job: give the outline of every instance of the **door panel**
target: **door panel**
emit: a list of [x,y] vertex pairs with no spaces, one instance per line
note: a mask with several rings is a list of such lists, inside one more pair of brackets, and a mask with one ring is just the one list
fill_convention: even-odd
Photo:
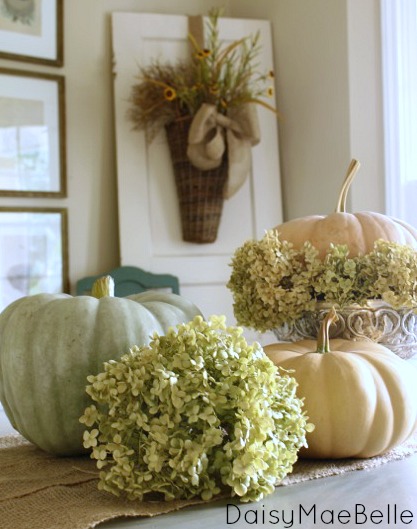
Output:
[[[187,39],[188,21],[187,16],[126,13],[112,13],[114,73],[115,122],[116,126],[120,249],[122,265],[136,265],[153,272],[168,272],[179,276],[182,293],[194,301],[206,315],[210,313],[225,314],[230,324],[234,324],[231,294],[225,286],[230,274],[230,262],[233,251],[247,239],[261,237],[266,229],[282,222],[277,121],[273,113],[259,106],[258,111],[262,137],[260,144],[252,149],[252,173],[242,188],[230,199],[225,201],[217,240],[210,244],[195,244],[182,241],[180,220],[173,174],[165,133],[161,131],[149,146],[146,142],[144,132],[132,130],[132,125],[127,118],[131,88],[136,81],[140,65],[146,65],[155,60],[176,62],[189,56],[189,44]],[[225,44],[260,31],[262,52],[259,58],[259,71],[269,71],[273,66],[270,23],[266,21],[220,18],[219,23],[219,36]],[[273,98],[269,103],[275,105]]]

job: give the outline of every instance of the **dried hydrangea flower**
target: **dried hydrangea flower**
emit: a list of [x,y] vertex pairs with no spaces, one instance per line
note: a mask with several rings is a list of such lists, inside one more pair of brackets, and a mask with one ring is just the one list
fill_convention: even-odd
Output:
[[289,321],[295,321],[307,310],[314,310],[315,301],[312,290],[312,283],[318,274],[321,266],[317,251],[307,242],[301,250],[295,250],[290,242],[279,240],[278,235],[273,231],[269,231],[260,241],[246,241],[234,254],[231,265],[233,270],[228,285],[233,294],[235,316],[239,324],[248,327],[252,327],[262,332],[279,326]]
[[297,251],[289,241],[280,240],[277,232],[271,229],[259,241],[253,240],[247,241],[236,250],[231,262],[232,272],[227,286],[232,291],[234,302],[234,311],[238,324],[263,332],[284,325],[293,323],[315,308],[317,301],[326,301],[343,307],[351,303],[364,304],[370,299],[382,299],[396,308],[405,307],[412,308],[417,306],[417,252],[409,246],[381,240],[375,242],[373,250],[368,254],[350,258],[348,247],[343,245],[330,245],[323,260],[319,260],[317,251],[308,241]]
[[84,434],[85,446],[94,448],[91,454],[100,470],[100,489],[116,494],[125,493],[128,498],[141,500],[149,493],[161,493],[166,500],[199,496],[206,500],[226,490],[246,501],[258,500],[269,494],[292,468],[300,447],[306,445],[305,436],[310,427],[302,408],[304,402],[296,396],[296,381],[287,372],[283,372],[270,361],[259,344],[248,345],[239,327],[226,327],[224,317],[212,317],[208,322],[198,315],[192,322],[170,329],[165,336],[154,335],[149,346],[134,347],[118,361],[104,363],[104,372],[90,377],[87,392],[97,404],[87,408],[81,421],[90,424],[90,418],[95,417],[94,429]]

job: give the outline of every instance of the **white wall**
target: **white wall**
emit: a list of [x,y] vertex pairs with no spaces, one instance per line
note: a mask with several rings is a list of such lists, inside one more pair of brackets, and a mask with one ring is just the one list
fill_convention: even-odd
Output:
[[381,77],[379,20],[379,0],[255,0],[237,0],[231,3],[231,15],[259,18],[270,18],[273,22],[274,48],[276,65],[278,106],[285,118],[280,124],[280,151],[285,215],[287,219],[313,214],[326,214],[334,209],[341,184],[351,158],[360,159],[362,167],[351,190],[350,205],[354,211],[365,210],[384,211],[384,190]]
[[361,161],[362,166],[351,189],[351,205],[354,211],[376,211],[385,213],[385,183],[384,152],[382,68],[381,59],[380,0],[347,0],[348,14],[347,22],[348,26],[349,74],[350,138],[350,151],[352,155]]
[[[343,176],[351,157],[361,158],[363,167],[352,193],[352,206],[383,211],[382,112],[380,102],[379,66],[378,0],[211,0],[65,0],[65,64],[63,68],[44,67],[21,62],[0,60],[0,66],[62,74],[66,80],[68,199],[36,199],[0,198],[0,205],[65,206],[69,211],[70,280],[72,287],[81,276],[99,273],[118,265],[118,223],[112,95],[110,25],[110,12],[115,11],[204,14],[213,6],[226,6],[226,16],[272,19],[278,105],[285,118],[280,124],[281,175],[283,180],[284,212],[287,218],[332,211]],[[141,226],[132,226],[132,231],[141,230]]]

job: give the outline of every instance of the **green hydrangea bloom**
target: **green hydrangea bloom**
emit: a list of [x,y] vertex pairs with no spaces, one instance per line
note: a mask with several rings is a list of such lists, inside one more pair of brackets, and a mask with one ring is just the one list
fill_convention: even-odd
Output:
[[236,250],[232,262],[233,270],[228,285],[233,294],[235,316],[239,324],[248,327],[252,327],[262,332],[280,325],[289,320],[297,320],[305,310],[313,310],[315,302],[312,290],[312,281],[318,274],[321,263],[317,257],[318,253],[310,243],[306,243],[301,251],[296,251],[290,242],[280,240],[275,232],[270,231],[259,241],[248,241]]
[[247,241],[236,250],[231,262],[232,272],[227,286],[232,292],[234,303],[234,313],[238,324],[263,332],[288,324],[294,323],[308,312],[314,310],[317,301],[326,301],[342,307],[352,303],[363,304],[370,299],[382,299],[396,308],[404,307],[412,308],[417,306],[417,252],[409,246],[381,240],[375,242],[373,250],[365,255],[350,257],[348,247],[344,245],[330,245],[323,260],[318,258],[318,252],[308,241],[297,251],[289,241],[281,241],[276,231],[270,229],[259,241],[253,240]]
[[104,372],[88,378],[87,392],[97,404],[88,407],[80,421],[93,428],[84,433],[84,445],[92,450],[91,457],[95,459],[100,470],[99,488],[118,495],[123,491],[128,498],[142,500],[147,493],[162,493],[166,500],[197,497],[207,500],[227,489],[244,501],[259,500],[273,491],[275,486],[291,471],[300,447],[306,445],[306,434],[311,428],[302,409],[303,402],[296,394],[296,381],[287,372],[283,372],[270,361],[259,344],[248,345],[239,327],[226,327],[225,317],[213,317],[206,321],[198,315],[192,322],[170,329],[165,336],[154,335],[149,346],[134,347],[118,361],[104,363]]

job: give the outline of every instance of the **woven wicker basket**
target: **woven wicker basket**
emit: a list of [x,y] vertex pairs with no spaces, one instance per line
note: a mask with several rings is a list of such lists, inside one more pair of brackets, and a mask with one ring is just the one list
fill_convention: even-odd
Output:
[[227,177],[227,161],[225,156],[219,167],[213,170],[203,171],[193,166],[189,161],[187,155],[188,131],[191,123],[191,119],[180,119],[165,126],[172,161],[180,209],[183,240],[196,243],[211,243],[216,240],[222,212],[224,199],[223,194],[224,187]]

